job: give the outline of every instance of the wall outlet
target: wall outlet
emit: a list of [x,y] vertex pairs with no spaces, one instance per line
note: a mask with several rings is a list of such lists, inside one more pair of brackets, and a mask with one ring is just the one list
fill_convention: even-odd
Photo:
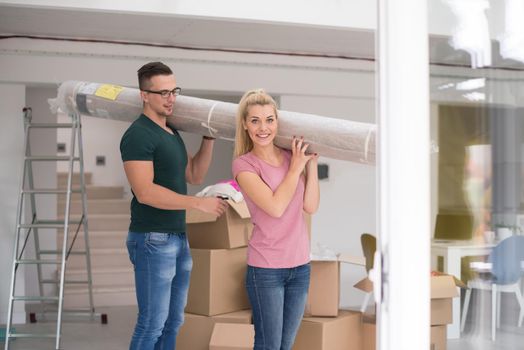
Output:
[[328,179],[329,175],[329,165],[327,164],[318,164],[318,176],[319,180],[326,179]]
[[65,153],[66,151],[66,144],[64,143],[57,143],[57,153]]
[[96,165],[99,166],[105,166],[106,162],[106,160],[105,156],[96,156]]

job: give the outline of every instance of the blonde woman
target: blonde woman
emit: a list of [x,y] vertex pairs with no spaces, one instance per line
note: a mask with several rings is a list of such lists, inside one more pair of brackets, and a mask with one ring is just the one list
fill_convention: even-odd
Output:
[[248,247],[246,286],[253,313],[255,332],[255,343],[254,350],[291,350],[303,314],[310,280],[309,243],[304,215],[304,211],[311,214],[317,210],[319,203],[319,190],[317,168],[318,154],[307,154],[308,144],[301,138],[293,138],[291,152],[278,147],[273,143],[278,131],[278,113],[275,101],[262,89],[247,91],[240,101],[237,114],[237,125],[235,145],[235,157],[232,167],[233,175],[240,187],[250,212],[254,228]]

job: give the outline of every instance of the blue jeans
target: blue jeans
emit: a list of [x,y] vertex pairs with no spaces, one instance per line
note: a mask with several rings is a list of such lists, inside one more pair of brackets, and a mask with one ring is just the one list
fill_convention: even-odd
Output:
[[304,312],[310,280],[310,263],[292,268],[263,268],[248,266],[246,277],[246,286],[253,313],[253,319],[255,330],[255,341],[254,350],[291,350]]
[[184,319],[184,309],[186,304],[192,266],[192,259],[187,239],[185,233],[160,233],[156,232],[144,233],[129,232],[126,244],[131,262],[134,266],[136,293],[138,305],[138,316],[136,326],[131,341],[130,350],[174,350],[176,343],[176,337]]

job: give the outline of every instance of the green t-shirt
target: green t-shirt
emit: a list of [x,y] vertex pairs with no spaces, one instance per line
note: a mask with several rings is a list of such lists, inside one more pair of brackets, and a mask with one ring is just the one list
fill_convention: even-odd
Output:
[[[131,124],[124,134],[120,143],[121,156],[123,161],[138,160],[152,161],[154,169],[154,183],[167,188],[179,194],[187,195],[187,186],[185,176],[185,170],[188,162],[186,149],[182,139],[177,131],[173,129],[174,135],[170,134],[143,114]],[[165,210],[139,203],[134,194],[131,203],[131,222],[129,230],[133,232],[161,232],[178,233],[186,231],[185,216],[185,210]]]

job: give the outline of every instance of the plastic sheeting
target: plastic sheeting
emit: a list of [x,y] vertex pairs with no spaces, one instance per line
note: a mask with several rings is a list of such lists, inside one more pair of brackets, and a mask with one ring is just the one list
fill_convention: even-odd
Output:
[[[303,136],[306,142],[310,144],[308,150],[325,157],[367,164],[375,164],[375,150],[376,128],[374,124],[363,123],[308,114],[279,110],[279,131],[274,143],[289,150],[293,136]],[[68,114],[77,113],[88,116],[132,122],[142,111],[142,102],[138,89],[129,88],[99,83],[76,81],[66,81],[59,87],[57,98],[51,101],[51,107],[55,112],[59,109]],[[235,136],[237,104],[180,95],[176,98],[173,114],[167,121],[170,126],[182,131],[233,141]]]

